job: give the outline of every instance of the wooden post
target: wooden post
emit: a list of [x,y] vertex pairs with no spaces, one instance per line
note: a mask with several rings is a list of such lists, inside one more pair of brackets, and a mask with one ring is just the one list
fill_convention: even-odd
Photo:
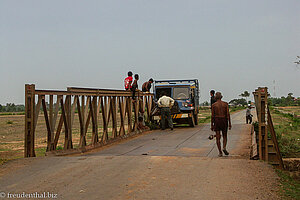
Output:
[[44,116],[46,124],[47,132],[47,151],[55,150],[53,149],[55,148],[51,146],[51,127],[49,118],[48,114],[47,109],[45,98],[45,96],[42,96],[42,105],[44,113]]
[[84,100],[84,96],[81,97],[82,103],[80,107],[80,101],[78,96],[77,100],[77,104],[78,114],[80,126],[80,137],[79,148],[84,148],[86,145],[85,134],[84,111],[84,107],[85,105]]
[[98,125],[97,120],[98,122],[97,117],[98,113],[97,112],[97,100],[98,102],[97,96],[94,96],[92,102],[90,102],[90,107],[92,115],[92,131],[93,129],[92,136],[92,145],[95,145],[98,141],[99,140],[98,137]]
[[67,140],[68,144],[68,147],[66,148],[71,149],[73,148],[72,139],[72,110],[71,95],[67,95],[66,98],[67,100],[65,104],[66,104],[66,112],[68,124],[68,142]]
[[269,160],[268,157],[268,136],[267,119],[267,100],[268,94],[267,89],[269,88],[265,87],[263,90],[263,100],[262,105],[263,105],[262,109],[263,115],[263,121],[264,125],[262,134],[264,134],[264,148],[265,158],[263,158],[267,161]]
[[127,102],[127,106],[128,122],[128,134],[132,132],[132,100],[129,96],[128,98],[126,98]]
[[[124,123],[125,119],[126,105],[126,101],[124,101],[124,97],[118,97],[119,102],[120,116],[120,121],[121,121],[119,134],[120,136],[124,136],[125,134],[125,127]],[[125,102],[125,106],[124,104]]]
[[112,121],[112,137],[115,138],[117,137],[117,118],[116,114],[117,110],[116,97],[112,97],[111,107]]
[[[54,149],[58,148],[57,147],[58,142],[61,130],[62,130],[63,122],[64,122],[63,119],[63,115],[61,114],[57,128],[54,140]],[[59,106],[63,97],[62,95],[58,95],[57,98],[56,107],[55,121],[56,123],[56,119],[59,111]]]
[[262,147],[263,143],[262,130],[262,116],[261,101],[261,92],[259,87],[258,92],[258,116],[259,116],[258,118],[259,122],[258,120],[259,126],[259,159],[262,160],[263,160],[264,157],[263,152],[263,145]]
[[32,85],[26,84],[25,87],[25,132],[24,151],[24,157],[33,157],[37,156],[35,155],[34,142],[35,132],[34,127],[35,129],[35,86],[33,83]]
[[103,130],[102,139],[101,141],[105,143],[106,141],[107,143],[108,137],[108,111],[109,107],[108,106],[107,97],[103,97],[102,101],[101,102],[102,117],[103,121]]
[[268,131],[266,121],[266,117],[267,99],[268,92],[267,91],[267,87],[261,88],[260,86],[254,93],[254,97],[256,104],[256,108],[258,120],[259,128],[259,144],[258,142],[259,150],[259,159],[262,160],[268,161]]

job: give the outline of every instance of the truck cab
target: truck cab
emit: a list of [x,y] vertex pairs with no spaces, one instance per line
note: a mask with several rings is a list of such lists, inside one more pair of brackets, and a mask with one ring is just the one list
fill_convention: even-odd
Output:
[[[199,97],[199,84],[197,79],[192,79],[188,80],[155,80],[153,90],[156,103],[160,97],[164,94],[174,99],[176,102],[171,111],[173,122],[180,124],[189,124],[190,126],[194,126],[198,124]],[[154,114],[154,120],[160,119],[158,114]]]

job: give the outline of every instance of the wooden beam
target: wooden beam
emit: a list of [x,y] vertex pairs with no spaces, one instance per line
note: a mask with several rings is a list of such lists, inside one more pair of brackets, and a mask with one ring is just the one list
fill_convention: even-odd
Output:
[[45,99],[45,96],[42,96],[42,104],[44,115],[47,131],[47,151],[49,151],[54,150],[54,146],[51,145],[51,127],[48,115]]
[[273,124],[272,119],[270,112],[269,107],[267,107],[268,124],[268,126],[271,136],[272,142],[273,140],[274,147],[276,151],[276,155],[277,159],[279,162],[279,166],[282,170],[284,167],[283,162],[280,151],[278,143],[277,138]]
[[102,115],[103,123],[103,132],[101,141],[104,143],[108,140],[108,114],[107,97],[103,97],[103,100],[101,102]]
[[259,91],[258,95],[258,99],[257,97],[258,103],[258,116],[259,116],[258,118],[259,122],[258,120],[259,126],[259,159],[262,160],[264,159],[263,150],[263,138],[262,133],[263,129],[262,126],[262,113],[261,108],[262,110],[261,102],[262,104],[261,98],[261,94]]
[[126,101],[124,101],[124,97],[118,97],[119,104],[120,114],[120,124],[121,122],[120,126],[119,135],[121,136],[125,135],[125,122],[124,124],[125,120],[126,106]]
[[67,134],[68,132],[67,143],[67,149],[71,149],[73,148],[72,139],[72,121],[71,117],[72,113],[71,98],[71,95],[67,95],[66,97],[65,108],[68,124],[68,130]]
[[77,104],[77,100],[78,96],[77,94],[74,98],[73,103],[71,107],[71,127],[72,127],[74,122],[75,114]]
[[97,97],[93,97],[93,99],[90,103],[90,107],[92,119],[92,145],[95,145],[98,141],[99,140],[98,137],[98,132],[97,115],[97,106],[98,108],[97,103]]
[[127,108],[128,124],[128,134],[132,132],[132,117],[131,119],[132,115],[132,101],[131,97],[127,97],[129,98],[126,98],[127,104]]
[[[84,108],[84,99],[83,101],[82,107],[80,106],[80,101],[78,96],[77,101],[77,105],[78,113],[80,128],[80,135],[79,148],[82,148],[86,146],[85,133],[84,133],[85,131],[84,126],[85,128],[83,114],[81,113],[84,113],[84,109],[83,111],[82,108],[83,106]],[[84,98],[83,95],[82,98]]]
[[25,87],[25,132],[24,151],[24,157],[35,157],[34,141],[35,133],[35,86],[33,83],[32,85],[26,84]]
[[[61,99],[61,103],[62,115],[63,120],[65,129],[65,138],[64,145],[64,149],[68,149],[68,133],[69,129],[68,126],[68,122],[66,114],[65,107],[63,100],[64,99]],[[67,100],[68,99],[64,100],[67,101]]]
[[54,149],[58,148],[57,147],[58,142],[59,138],[62,128],[63,124],[64,124],[63,121],[64,123],[63,116],[62,114],[60,117],[58,126],[56,132],[54,140]]
[[35,106],[35,111],[34,126],[34,132],[36,129],[37,124],[40,111],[42,99],[42,98],[39,94],[38,99],[38,101],[36,107]]
[[112,137],[115,138],[117,137],[117,120],[116,111],[117,107],[116,104],[117,106],[116,101],[116,97],[112,97],[110,108],[111,108],[112,120]]

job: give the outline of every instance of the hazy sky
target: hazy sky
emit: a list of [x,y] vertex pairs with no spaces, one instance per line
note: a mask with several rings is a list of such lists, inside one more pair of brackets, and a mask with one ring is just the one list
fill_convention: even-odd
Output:
[[222,92],[225,100],[237,98],[239,94],[246,90],[250,92],[260,86],[268,86],[273,96],[273,79],[276,86],[276,96],[286,96],[288,92],[293,92],[295,96],[300,96],[299,70],[294,63],[296,56],[300,54],[300,0],[251,0],[247,1],[235,0],[188,0],[109,0],[105,1],[79,0],[54,0],[48,1],[34,0],[0,0],[0,105],[9,102],[24,103],[24,83],[35,83],[38,89],[64,89],[69,86],[74,86],[122,89],[124,79],[129,69],[140,75],[140,87],[143,82],[151,77],[155,79],[180,79],[195,78],[199,79],[201,86],[201,102],[209,100],[209,90],[214,89]]

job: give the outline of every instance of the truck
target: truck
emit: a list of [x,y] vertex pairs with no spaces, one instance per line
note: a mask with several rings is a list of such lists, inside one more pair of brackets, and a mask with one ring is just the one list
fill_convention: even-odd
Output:
[[[154,101],[157,102],[160,97],[164,94],[174,99],[175,103],[171,110],[171,115],[174,123],[179,124],[188,124],[192,127],[198,124],[199,100],[199,83],[197,79],[190,79],[186,80],[155,80],[153,89],[154,97]],[[156,105],[151,113],[152,113],[152,119],[155,123],[159,123],[161,119],[160,113],[160,109]]]

